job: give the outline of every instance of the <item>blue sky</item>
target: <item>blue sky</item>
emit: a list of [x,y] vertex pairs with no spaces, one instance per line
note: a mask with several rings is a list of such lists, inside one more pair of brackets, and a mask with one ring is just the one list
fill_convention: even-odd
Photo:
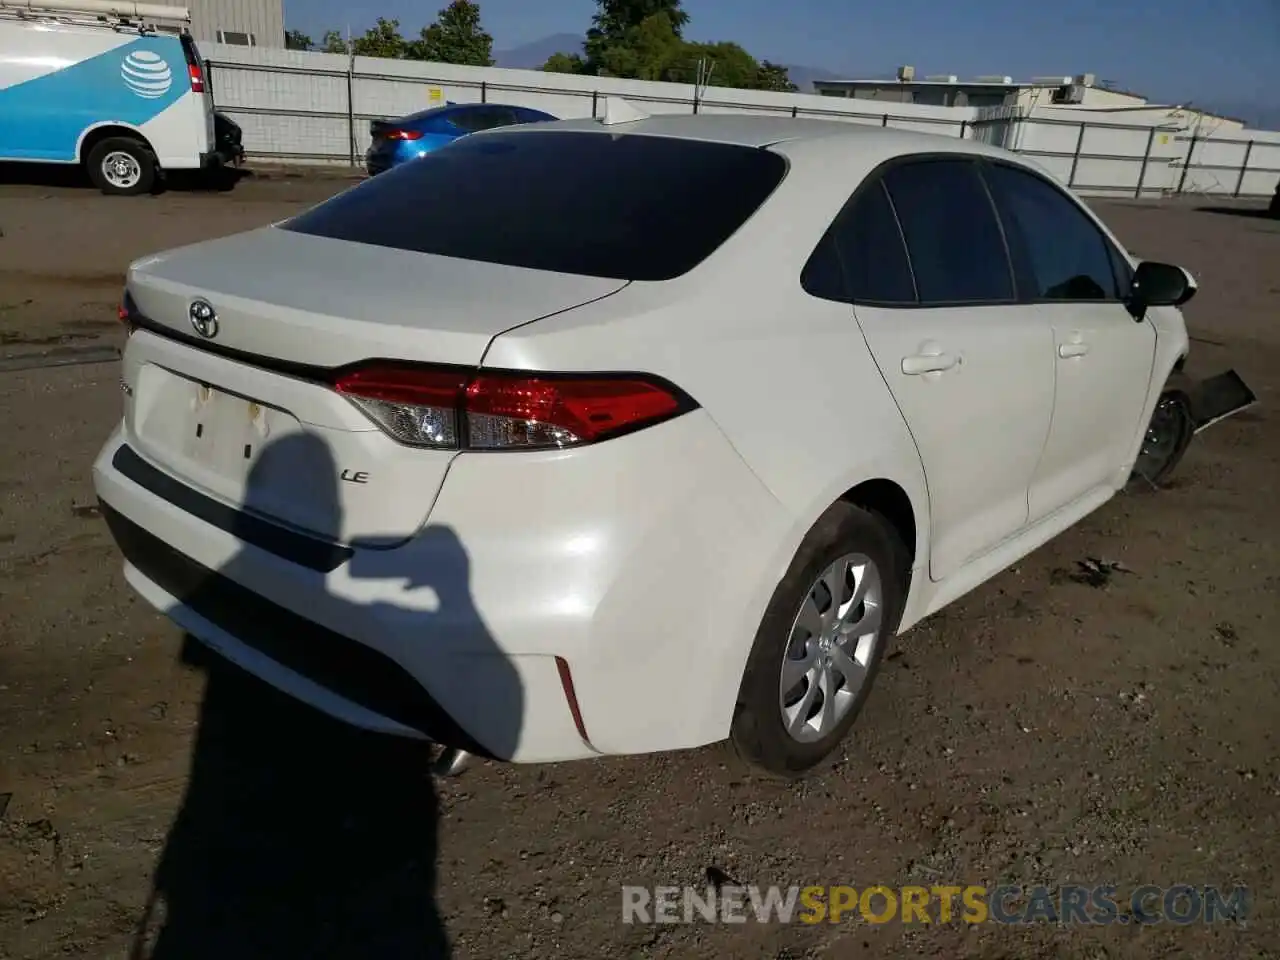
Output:
[[[1198,99],[1276,105],[1280,98],[1280,0],[1072,0],[1055,3],[1014,0],[879,0],[684,0],[692,20],[685,34],[692,40],[735,40],[759,58],[833,70],[853,76],[882,74],[900,64],[913,64],[919,74],[954,73],[963,76],[1006,74],[1020,77],[1091,72],[1122,87],[1167,100]],[[495,39],[495,49],[507,49],[557,33],[583,33],[595,8],[594,0],[480,0],[484,24]],[[446,0],[285,0],[287,25],[318,37],[329,27],[361,32],[378,16],[399,18],[407,35],[431,20]]]

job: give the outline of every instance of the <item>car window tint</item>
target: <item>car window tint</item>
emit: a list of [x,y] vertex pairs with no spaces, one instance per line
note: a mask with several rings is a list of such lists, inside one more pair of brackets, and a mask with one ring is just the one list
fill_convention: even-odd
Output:
[[855,302],[892,304],[915,304],[916,293],[906,249],[893,209],[882,183],[866,188],[842,217],[836,229],[836,239],[850,295]]
[[450,115],[450,120],[457,129],[470,133],[492,128],[513,122],[510,110],[500,110],[496,108],[485,106],[472,106],[453,111]]
[[1103,234],[1078,206],[1049,183],[1032,173],[1000,164],[991,164],[984,171],[1011,242],[1018,242],[1026,254],[1032,289],[1026,292],[1034,299],[1092,301],[1117,299],[1118,289],[1110,252]]
[[902,228],[921,305],[928,304],[1012,301],[1014,294],[1013,279],[1000,227],[987,193],[974,164],[966,160],[929,160],[909,163],[889,169],[884,180]]
[[877,182],[863,188],[853,201],[845,207],[807,263],[801,278],[802,286],[812,295],[828,299],[873,304],[915,304],[916,298],[910,266],[895,215],[882,183]]
[[808,259],[801,273],[801,287],[813,297],[840,302],[849,302],[849,297],[834,237],[834,230],[829,230],[823,237]]
[[390,123],[408,126],[437,121],[448,118],[448,112],[446,108],[432,107],[406,115],[395,120],[386,121]]
[[1118,296],[1122,299],[1127,297],[1131,288],[1134,271],[1127,258],[1111,243],[1105,243],[1111,258],[1114,274],[1116,279]]
[[472,114],[470,130],[475,131],[486,130],[516,123],[515,113],[511,108],[495,106],[483,107],[469,112]]
[[452,257],[572,274],[632,280],[668,280],[686,273],[723,244],[773,192],[787,171],[786,162],[779,154],[753,147],[658,136],[513,128],[458,140],[369,180],[284,223],[283,230]]

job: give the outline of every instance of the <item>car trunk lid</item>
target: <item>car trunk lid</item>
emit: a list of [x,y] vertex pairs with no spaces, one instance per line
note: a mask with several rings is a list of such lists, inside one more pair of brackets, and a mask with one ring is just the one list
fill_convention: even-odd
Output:
[[191,320],[192,302],[204,299],[217,315],[217,330],[209,346],[298,364],[335,367],[373,357],[455,364],[478,364],[492,338],[505,330],[607,296],[625,286],[625,281],[526,269],[325,238],[268,227],[142,259],[129,268],[128,291],[147,321],[186,337],[198,337]]
[[[132,336],[125,357],[126,427],[130,443],[150,463],[208,497],[336,542],[391,546],[412,535],[425,520],[455,452],[408,447],[394,441],[330,385],[334,369],[374,357],[478,367],[493,337],[506,330],[605,296],[625,286],[623,281],[570,276],[382,248],[266,229],[139,260],[129,271],[128,292],[142,328]],[[216,315],[216,330],[206,323],[204,337],[192,322],[192,303],[203,299]]]

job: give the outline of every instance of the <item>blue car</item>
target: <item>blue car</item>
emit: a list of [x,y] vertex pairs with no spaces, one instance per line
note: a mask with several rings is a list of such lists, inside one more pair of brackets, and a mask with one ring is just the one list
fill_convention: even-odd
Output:
[[366,154],[366,169],[371,177],[402,163],[414,159],[467,134],[497,127],[559,119],[542,111],[523,107],[489,103],[452,104],[426,110],[393,120],[375,120],[370,123],[371,145]]

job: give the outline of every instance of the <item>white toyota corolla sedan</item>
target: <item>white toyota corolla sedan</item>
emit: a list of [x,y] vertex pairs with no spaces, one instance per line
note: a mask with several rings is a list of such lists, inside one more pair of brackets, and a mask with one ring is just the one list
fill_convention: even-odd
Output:
[[190,633],[270,684],[350,723],[507,761],[538,762],[677,749],[729,739],[747,761],[774,774],[797,775],[832,753],[857,718],[891,638],[975,587],[1106,502],[1136,473],[1158,482],[1178,461],[1194,430],[1188,397],[1174,385],[1189,344],[1179,307],[1196,289],[1178,266],[1134,261],[1104,225],[1064,187],[1017,156],[973,141],[832,122],[707,115],[540,124],[473,135],[272,226],[143,258],[130,267],[121,317],[131,330],[123,365],[124,418],[97,459],[93,478],[134,589]]

